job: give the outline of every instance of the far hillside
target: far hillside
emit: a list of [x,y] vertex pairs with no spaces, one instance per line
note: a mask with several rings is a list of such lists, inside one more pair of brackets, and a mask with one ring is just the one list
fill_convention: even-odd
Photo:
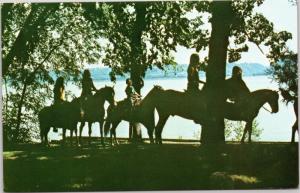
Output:
[[[164,70],[162,70],[156,67],[154,67],[150,70],[149,68],[146,73],[145,79],[164,78],[186,78],[187,76],[187,69],[188,65],[186,64],[179,64],[175,66],[171,65],[167,66]],[[266,75],[266,73],[267,67],[261,64],[257,63],[228,63],[226,69],[226,76],[230,76],[231,74],[232,69],[234,65],[241,67],[243,70],[243,76],[251,76]],[[110,68],[106,67],[98,67],[100,68],[92,67],[94,68],[90,68],[91,73],[94,80],[109,80],[109,74],[111,70]],[[199,71],[200,76],[204,76],[205,74],[206,73]],[[125,77],[118,76],[117,79],[125,79]]]

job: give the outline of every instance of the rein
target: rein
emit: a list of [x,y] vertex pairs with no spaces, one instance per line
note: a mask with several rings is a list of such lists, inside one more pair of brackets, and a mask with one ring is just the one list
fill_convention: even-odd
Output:
[[269,112],[272,113],[272,112],[263,106],[263,110],[264,109]]

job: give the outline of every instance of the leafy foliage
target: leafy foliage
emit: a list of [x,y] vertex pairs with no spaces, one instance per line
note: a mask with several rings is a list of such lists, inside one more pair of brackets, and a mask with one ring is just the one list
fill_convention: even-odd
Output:
[[284,99],[287,103],[292,101],[293,102],[298,99],[298,73],[297,58],[297,54],[295,54],[291,52],[289,55],[284,56],[281,61],[280,61],[276,63],[272,64],[268,71],[268,73],[279,85],[280,90],[281,88],[282,94]]
[[[174,60],[171,56],[171,52],[176,50],[176,45],[183,45],[188,46],[191,38],[191,34],[190,32],[191,26],[187,18],[183,17],[183,15],[186,11],[183,7],[184,2],[152,2],[150,3],[141,2],[137,3],[112,3],[108,4],[108,9],[110,10],[109,21],[106,38],[108,42],[105,52],[104,64],[112,68],[112,72],[111,76],[114,81],[116,75],[123,75],[128,72],[132,73],[133,69],[138,69],[138,75],[144,76],[147,69],[155,65],[162,69],[164,65],[173,64]],[[144,9],[143,17],[137,17],[141,5]]]
[[[3,43],[3,56],[7,57],[12,50],[18,38],[12,35],[20,33],[28,28],[26,21],[31,25],[35,25],[35,21],[39,20],[39,12],[33,15],[31,14],[37,9],[47,9],[47,6],[53,7],[57,7],[56,11],[49,13],[43,22],[43,28],[39,27],[41,23],[36,24],[36,37],[32,37],[29,41],[33,45],[30,49],[25,47],[20,61],[16,56],[12,61],[7,72],[4,77],[5,82],[4,109],[4,132],[6,141],[23,142],[29,140],[37,133],[38,127],[37,115],[39,111],[45,104],[49,104],[52,97],[52,86],[57,76],[63,76],[67,81],[70,80],[78,83],[80,79],[80,71],[85,63],[95,63],[99,61],[101,47],[98,40],[99,36],[88,21],[83,17],[83,10],[79,4],[57,4],[17,4],[12,6],[10,12],[14,17],[6,17],[6,26],[2,37]],[[27,56],[26,61],[24,56]]]
[[[245,123],[241,121],[232,121],[225,119],[225,137],[226,141],[241,141],[242,136],[244,131]],[[260,136],[263,130],[264,129],[260,128],[258,123],[255,119],[253,122],[252,129],[252,140],[257,141],[260,139]],[[246,140],[247,138],[248,132],[246,135]]]

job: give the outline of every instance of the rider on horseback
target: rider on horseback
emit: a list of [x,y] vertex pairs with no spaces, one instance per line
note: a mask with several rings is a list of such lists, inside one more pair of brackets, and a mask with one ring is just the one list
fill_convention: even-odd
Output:
[[245,98],[247,98],[250,93],[250,91],[246,84],[245,83],[242,78],[242,70],[240,67],[236,66],[234,66],[232,70],[232,77],[226,80],[225,82],[226,94],[226,98],[227,98],[232,101],[236,104],[240,104],[241,101],[245,100]]
[[[53,91],[54,93],[54,104],[55,106],[61,104],[65,101],[65,93],[64,78],[62,77],[58,77],[55,83]],[[54,127],[53,130],[55,132],[57,132],[58,131],[56,127]]]
[[85,106],[84,104],[91,95],[92,97],[92,91],[96,91],[97,90],[93,83],[90,72],[87,68],[83,73],[82,85],[81,102],[81,116],[83,116],[84,112],[83,106]]
[[199,90],[199,83],[204,83],[202,84],[206,83],[204,82],[199,79],[199,65],[200,67],[199,59],[199,55],[197,53],[193,53],[190,58],[190,63],[187,70],[188,78],[187,92],[188,91],[195,91]]
[[60,77],[56,80],[56,84],[55,82],[53,93],[54,91],[54,104],[60,104],[65,101],[65,93],[64,78],[62,77]]
[[136,105],[136,104],[141,98],[141,96],[137,93],[132,85],[132,83],[131,79],[127,78],[129,79],[126,79],[127,88],[126,86],[125,92],[127,96],[127,98],[131,108]]
[[81,97],[85,100],[90,96],[92,96],[92,91],[96,91],[97,90],[93,83],[91,76],[90,71],[86,69],[87,70],[84,70],[82,82],[82,90]]

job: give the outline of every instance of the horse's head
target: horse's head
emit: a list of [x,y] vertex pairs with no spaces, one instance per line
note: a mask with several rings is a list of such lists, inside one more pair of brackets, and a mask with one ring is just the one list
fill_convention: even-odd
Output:
[[161,91],[165,90],[160,86],[158,85],[154,85],[153,87],[149,92],[145,98],[147,98],[147,96],[153,96],[160,92]]
[[148,93],[144,98],[142,102],[143,105],[148,105],[152,106],[155,102],[157,100],[155,100],[160,92],[164,90],[163,89],[161,86],[155,85],[154,86]]
[[105,86],[105,87],[100,89],[96,91],[95,96],[99,96],[102,97],[102,98],[110,103],[110,105],[115,105],[115,101],[114,96],[115,98],[115,92],[113,88],[114,87]]
[[279,99],[279,95],[277,91],[273,91],[273,90],[269,92],[272,93],[268,96],[268,100],[267,102],[270,106],[272,109],[272,113],[277,113],[279,109],[279,102],[278,104]]

